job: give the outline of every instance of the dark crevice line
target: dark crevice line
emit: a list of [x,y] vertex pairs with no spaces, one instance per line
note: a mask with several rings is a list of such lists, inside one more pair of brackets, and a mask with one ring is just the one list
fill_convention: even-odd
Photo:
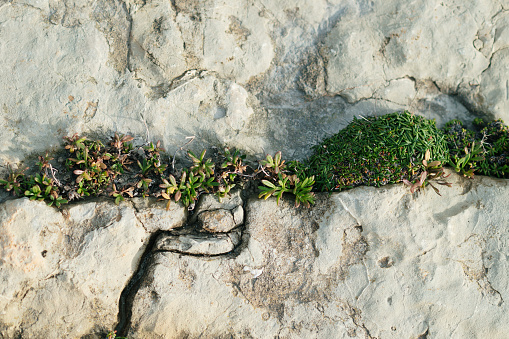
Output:
[[136,270],[126,286],[125,287],[122,292],[119,299],[119,311],[117,319],[118,322],[115,328],[119,336],[126,336],[131,324],[132,310],[134,299],[140,287],[146,272],[153,260],[153,252],[152,250],[155,244],[156,240],[163,231],[157,231],[152,234],[147,245]]
[[[184,235],[179,232],[158,230],[150,235],[149,241],[141,257],[137,268],[129,281],[121,293],[119,300],[119,311],[117,317],[117,324],[115,328],[117,335],[126,337],[131,327],[132,311],[133,303],[148,270],[154,260],[154,256],[159,253],[172,253],[199,258],[211,258],[224,257],[229,258],[238,256],[245,245],[247,239],[244,231],[247,217],[247,199],[243,199],[242,205],[244,209],[244,222],[235,229],[241,229],[241,240],[231,251],[224,253],[215,255],[197,254],[184,253],[179,251],[161,250],[154,250],[156,241],[162,234],[177,235]],[[179,230],[189,229],[192,225],[187,224]],[[138,212],[135,204],[132,204],[133,208]],[[192,213],[188,217],[188,221],[191,219]]]
[[185,256],[195,257],[200,258],[214,258],[228,255],[235,251],[236,247],[237,247],[241,244],[235,246],[235,248],[228,252],[217,254],[202,254],[196,253],[198,254],[192,253],[188,253],[176,250],[157,250],[153,251],[154,254],[159,253],[172,253],[179,254]]

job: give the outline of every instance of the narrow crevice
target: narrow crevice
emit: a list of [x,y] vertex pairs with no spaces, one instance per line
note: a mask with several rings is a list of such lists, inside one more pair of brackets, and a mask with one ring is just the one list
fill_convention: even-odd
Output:
[[152,234],[146,247],[144,252],[141,257],[140,262],[136,270],[126,286],[125,287],[122,292],[119,299],[119,312],[117,318],[118,323],[115,328],[119,336],[126,336],[131,324],[132,310],[134,299],[139,289],[147,271],[153,261],[153,252],[152,250],[156,242],[156,240],[163,231],[157,231]]
[[127,38],[126,45],[127,49],[126,56],[126,67],[129,72],[133,71],[131,67],[131,49],[132,33],[133,19],[129,9],[128,11],[125,1],[123,3],[122,1],[122,6],[126,14],[127,19],[129,23],[128,26]]
[[161,253],[173,253],[178,254],[183,256],[187,256],[199,258],[215,258],[225,256],[230,254],[234,252],[237,247],[241,245],[239,244],[232,250],[231,251],[219,254],[197,254],[184,252],[176,250],[157,250],[153,251],[154,254]]
[[[119,300],[119,311],[117,317],[117,324],[115,328],[117,336],[126,337],[131,327],[132,311],[133,304],[137,294],[150,267],[153,263],[156,254],[167,252],[187,256],[198,258],[214,258],[223,257],[230,258],[238,256],[248,239],[245,235],[244,231],[247,217],[246,212],[246,200],[243,199],[244,217],[243,223],[233,230],[241,230],[240,241],[231,251],[219,254],[192,254],[183,252],[176,250],[155,250],[157,240],[163,235],[175,235],[196,234],[195,224],[189,222],[192,217],[192,213],[188,215],[186,225],[177,229],[168,231],[159,230],[151,234],[147,245],[140,259],[138,266],[127,284],[122,291]],[[137,213],[140,213],[135,204],[131,204]]]

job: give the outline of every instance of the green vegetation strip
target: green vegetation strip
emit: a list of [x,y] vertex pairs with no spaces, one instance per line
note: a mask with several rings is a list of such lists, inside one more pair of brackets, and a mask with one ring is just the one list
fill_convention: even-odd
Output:
[[481,174],[503,178],[509,177],[509,129],[499,120],[487,123],[479,119],[474,120],[474,130],[467,130],[460,121],[452,120],[442,129],[437,128],[434,121],[406,112],[381,116],[355,119],[345,128],[313,148],[313,154],[303,162],[283,160],[280,151],[261,160],[255,165],[245,163],[245,156],[238,151],[226,148],[207,159],[205,151],[198,155],[188,150],[187,155],[192,166],[175,169],[175,159],[168,157],[169,162],[165,163],[161,155],[164,151],[159,142],[137,147],[133,145],[131,136],[115,134],[107,144],[76,135],[64,138],[65,163],[60,163],[47,153],[39,158],[36,169],[31,169],[32,174],[24,174],[27,169],[20,166],[14,171],[10,165],[8,177],[0,181],[0,187],[18,196],[25,196],[32,200],[45,201],[50,205],[58,207],[72,200],[93,196],[110,196],[118,203],[128,197],[141,196],[152,196],[166,201],[168,209],[172,201],[188,206],[192,205],[202,193],[212,193],[222,199],[236,186],[245,187],[250,183],[257,183],[260,198],[276,197],[278,203],[285,193],[294,194],[296,206],[304,205],[308,207],[315,202],[313,191],[339,191],[361,185],[378,186],[402,182],[409,186],[412,193],[430,184],[438,194],[438,189],[432,183],[450,186],[445,180],[443,166],[448,165],[471,179],[476,171]]

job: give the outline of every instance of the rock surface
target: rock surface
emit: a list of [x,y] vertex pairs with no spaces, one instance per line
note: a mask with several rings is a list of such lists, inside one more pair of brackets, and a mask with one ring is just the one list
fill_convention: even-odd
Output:
[[182,254],[198,255],[213,256],[222,254],[226,254],[233,251],[240,242],[240,232],[235,232],[223,234],[217,234],[177,235],[162,235],[156,240],[155,251],[168,252],[176,252]]
[[359,188],[330,196],[321,195],[312,209],[295,209],[292,202],[283,202],[279,207],[274,200],[263,201],[254,199],[247,202],[246,232],[250,236],[241,251],[236,257],[199,258],[170,253],[157,253],[133,305],[133,317],[129,338],[143,338],[149,336],[172,338],[181,336],[198,337],[205,333],[211,337],[243,337],[266,338],[271,337],[318,338],[413,338],[425,336],[440,338],[502,338],[508,330],[507,299],[509,267],[504,259],[508,254],[507,216],[501,212],[508,208],[509,188],[508,181],[480,178],[471,181],[453,176],[453,188],[441,190],[442,198],[429,189],[413,197],[402,184],[381,189]]
[[232,212],[228,210],[222,209],[217,210],[203,212],[198,215],[198,219],[202,224],[203,229],[209,232],[218,232],[222,233],[224,232],[228,232],[237,226],[234,219]]
[[[94,201],[68,205],[60,211],[25,199],[13,200],[0,191],[0,338],[103,337],[116,326],[121,295],[139,274],[140,285],[133,289],[129,338],[218,337],[264,337],[503,338],[508,331],[507,203],[509,192],[507,181],[484,178],[468,181],[455,177],[453,189],[442,188],[442,198],[429,191],[413,197],[401,186],[359,189],[321,197],[313,209],[293,209],[293,203],[242,199],[239,192],[223,202],[205,195],[191,215],[176,203],[166,212],[164,203],[138,199],[116,206],[108,201]],[[469,123],[477,117],[509,119],[509,5],[506,0],[458,1],[428,0],[409,1],[269,0],[238,1],[142,0],[0,0],[0,176],[5,176],[7,166],[60,146],[64,136],[83,132],[106,138],[117,132],[135,135],[137,144],[160,140],[170,155],[184,156],[186,148],[199,153],[203,148],[231,146],[257,158],[281,150],[284,158],[301,159],[311,154],[310,148],[347,125],[353,117],[383,114],[405,109],[435,120],[439,126],[456,117]],[[210,211],[227,216],[225,233],[212,235],[198,225]],[[139,263],[148,257],[146,271]]]
[[198,152],[204,147],[229,145],[240,148],[253,156],[280,150],[288,157],[299,159],[309,155],[309,147],[347,125],[354,116],[380,114],[407,109],[442,123],[454,117],[470,121],[478,115],[508,119],[507,48],[509,44],[508,4],[502,0],[446,3],[440,0],[421,0],[410,3],[394,0],[381,2],[357,1],[234,1],[99,0],[95,1],[3,0],[0,4],[0,118],[3,129],[0,139],[0,159],[1,163],[16,163],[30,154],[59,146],[64,135],[93,132],[106,137],[116,132],[133,134],[144,140],[161,140],[170,155],[186,143],[189,136],[196,137],[190,148]]
[[[506,211],[509,207],[509,181],[480,177],[470,180],[452,174],[452,188],[441,188],[442,198],[428,189],[412,196],[404,185],[387,186],[382,188],[362,187],[339,193],[318,195],[317,204],[309,209],[296,209],[291,201],[283,199],[278,207],[275,199],[261,200],[254,197],[245,202],[245,218],[242,232],[206,233],[179,227],[186,222],[170,215],[163,220],[160,214],[152,226],[146,227],[147,216],[154,212],[155,206],[138,201],[115,206],[112,201],[94,201],[67,206],[61,211],[26,199],[8,200],[0,205],[0,225],[1,263],[0,337],[37,337],[60,338],[62,333],[74,337],[101,336],[116,327],[120,296],[136,275],[139,287],[130,291],[132,316],[126,329],[129,338],[172,338],[181,336],[198,337],[204,333],[211,337],[316,337],[401,338],[425,336],[455,338],[502,338],[508,330],[509,267],[505,259],[509,255]],[[174,207],[171,214],[184,216],[183,207]],[[143,258],[150,258],[140,271],[139,266]],[[150,232],[155,236],[154,245],[149,245]],[[213,201],[205,195],[202,202]]]
[[[117,207],[110,201],[81,203],[64,207],[60,212],[42,202],[34,202],[24,198],[5,202],[0,205],[0,295],[0,338],[34,337],[61,338],[63,333],[72,337],[80,337],[87,334],[110,330],[116,325],[120,294],[136,269],[150,235],[141,222],[152,209],[135,208],[129,203],[122,203]],[[181,226],[182,221],[174,219],[175,225]]]

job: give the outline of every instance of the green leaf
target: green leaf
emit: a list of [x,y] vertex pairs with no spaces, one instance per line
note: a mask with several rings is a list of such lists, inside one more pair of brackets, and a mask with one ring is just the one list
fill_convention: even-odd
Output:
[[276,187],[274,184],[267,180],[262,180],[261,182],[266,186],[273,188],[277,188]]

